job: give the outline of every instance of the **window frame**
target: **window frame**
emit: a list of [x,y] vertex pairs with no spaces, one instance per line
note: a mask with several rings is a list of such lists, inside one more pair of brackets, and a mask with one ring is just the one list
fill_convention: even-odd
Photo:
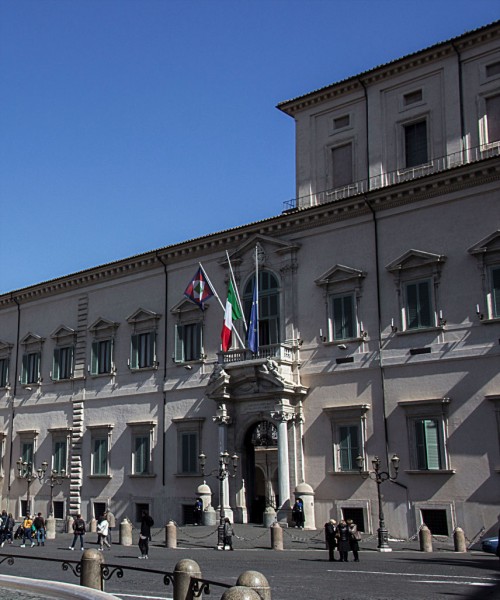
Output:
[[[405,472],[417,474],[450,473],[455,473],[450,464],[450,457],[448,449],[448,441],[449,437],[448,428],[448,417],[450,398],[444,396],[444,398],[420,400],[402,401],[398,401],[398,406],[403,409],[406,416],[406,421],[408,442],[409,462],[410,468]],[[437,421],[438,449],[440,460],[439,468],[423,468],[419,462],[419,454],[416,424],[425,421]]]
[[[112,476],[110,468],[110,464],[112,441],[112,431],[115,425],[109,424],[105,424],[103,425],[88,425],[87,428],[90,432],[90,464],[89,477],[96,478],[111,478]],[[96,469],[96,441],[104,442],[104,444],[106,455],[103,462],[102,458],[100,462],[105,465],[104,472],[99,469]]]
[[[90,350],[90,364],[88,368],[89,373],[92,377],[115,376],[117,372],[115,360],[115,348],[116,334],[119,324],[99,317],[89,328],[93,337]],[[103,364],[103,348],[105,348],[105,364]]]
[[479,320],[482,324],[491,323],[497,323],[500,319],[500,288],[497,295],[497,288],[494,287],[495,283],[494,279],[495,275],[500,269],[500,231],[497,230],[468,249],[469,254],[475,257],[479,264],[478,264],[481,275],[481,290],[482,302],[477,304]]
[[0,389],[10,389],[10,362],[13,345],[6,342],[0,340]]
[[[175,324],[175,337],[174,362],[181,364],[186,363],[192,363],[202,361],[205,357],[203,350],[203,324],[202,320],[193,321],[178,323]],[[194,349],[186,356],[186,351],[191,347]]]
[[[155,421],[139,421],[135,422],[128,422],[127,425],[130,431],[130,448],[131,452],[130,475],[132,477],[139,478],[154,477],[154,464],[153,460],[154,456],[155,438],[155,429],[157,425]],[[145,471],[137,472],[137,455],[136,440],[140,438],[146,438],[148,446],[147,449],[147,466]]]
[[[282,287],[280,279],[272,269],[264,267],[259,269],[258,273],[259,281],[258,297],[259,325],[259,348],[273,346],[281,344],[282,334]],[[255,283],[255,272],[247,280],[243,288],[242,302],[245,319],[249,324],[253,300],[253,291]],[[275,282],[275,286],[268,285],[273,281]],[[273,312],[273,303],[276,308]]]
[[[153,311],[140,308],[127,318],[128,323],[132,329],[130,340],[130,353],[128,363],[129,368],[131,372],[157,369],[159,365],[157,354],[158,336],[158,325],[161,315]],[[144,346],[141,340],[147,336],[149,338]],[[144,360],[145,353],[147,360]]]
[[[64,475],[68,476],[69,472],[69,457],[71,445],[71,436],[72,428],[53,428],[47,430],[51,435],[52,448],[51,455],[51,471],[55,471],[61,475],[64,468]],[[57,458],[57,445],[63,443],[65,447],[64,458],[62,461]]]
[[323,409],[330,421],[332,445],[332,469],[331,474],[339,475],[346,474],[359,474],[359,469],[355,460],[358,456],[351,456],[352,467],[345,469],[342,459],[342,442],[341,429],[356,427],[358,435],[358,440],[357,453],[364,457],[367,437],[367,413],[371,407],[369,404],[358,404],[356,405],[340,405],[329,407]]
[[[402,133],[402,148],[403,166],[401,170],[404,172],[422,168],[431,164],[430,140],[429,119],[427,115],[420,115],[401,123]],[[421,124],[425,125],[425,160],[421,162],[417,162],[410,164],[410,159],[408,151],[409,140],[408,135],[411,127],[414,127]]]
[[[202,437],[204,418],[181,418],[172,420],[177,430],[177,476],[186,477],[199,477],[201,474],[201,469],[199,464],[198,457],[202,448]],[[194,435],[196,440],[196,448],[194,452],[194,469],[190,470],[185,468],[183,450],[183,440],[186,435]]]
[[[19,455],[24,462],[31,463],[32,465],[33,472],[36,472],[36,465],[37,445],[39,433],[39,430],[21,430],[16,432],[19,437]],[[26,449],[31,446],[31,451],[27,453]],[[19,476],[18,472],[16,475]]]

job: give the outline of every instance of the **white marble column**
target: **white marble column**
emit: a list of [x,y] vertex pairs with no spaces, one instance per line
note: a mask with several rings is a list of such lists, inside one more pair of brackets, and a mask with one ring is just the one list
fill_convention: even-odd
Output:
[[288,427],[288,422],[293,418],[293,408],[286,402],[281,402],[275,406],[275,410],[271,414],[272,418],[276,420],[278,424],[278,490],[279,496],[278,521],[287,521],[290,509],[290,487],[289,464]]

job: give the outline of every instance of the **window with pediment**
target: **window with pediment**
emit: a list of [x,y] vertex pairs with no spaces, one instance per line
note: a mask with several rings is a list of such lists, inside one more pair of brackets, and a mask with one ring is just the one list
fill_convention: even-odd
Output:
[[42,379],[41,371],[42,349],[45,340],[40,336],[29,332],[20,343],[23,347],[23,351],[20,380],[23,385],[37,385],[41,383]]
[[116,369],[114,356],[115,352],[115,344],[116,332],[119,324],[99,317],[89,329],[93,337],[91,348],[91,357],[90,372],[92,376],[107,375],[112,375],[116,373]]
[[335,343],[355,339],[361,339],[365,334],[362,327],[359,315],[360,311],[360,301],[362,293],[362,286],[366,273],[360,270],[340,265],[336,265],[326,272],[314,282],[324,290],[326,309],[326,322],[325,327],[320,327],[320,336],[323,341]]
[[[264,346],[276,344],[280,343],[280,287],[278,279],[272,272],[266,269],[262,269],[258,271],[259,283],[259,345]],[[244,288],[243,298],[242,298],[245,316],[247,323],[250,321],[250,316],[252,305],[255,276],[253,276],[247,282]]]
[[150,369],[157,368],[158,364],[157,355],[157,328],[160,315],[152,311],[146,310],[141,308],[128,317],[127,321],[132,328],[130,350],[129,366],[131,370]]
[[9,375],[10,359],[13,345],[6,342],[0,340],[0,388],[4,388],[8,387],[10,383],[9,379]]
[[185,363],[203,360],[205,357],[203,343],[203,336],[204,316],[209,307],[208,303],[204,303],[204,311],[201,311],[198,306],[187,300],[183,300],[170,311],[176,316],[175,333],[175,342],[173,358],[175,363]]
[[477,258],[481,276],[482,286],[480,291],[481,297],[481,302],[477,304],[479,314],[483,320],[489,320],[500,319],[500,229],[483,239],[469,249],[469,253]]
[[402,331],[416,331],[428,328],[434,328],[440,325],[438,306],[438,291],[443,264],[446,260],[446,256],[415,250],[411,250],[385,267],[394,275],[399,304],[399,324],[398,328]]
[[338,473],[348,472],[347,473],[357,472],[358,468],[356,460],[359,455],[364,456],[365,454],[364,450],[366,441],[366,414],[370,407],[367,403],[357,405],[340,405],[331,407],[327,407],[323,409],[330,419],[332,431],[333,465],[333,472]]
[[54,341],[55,345],[53,353],[53,357],[51,377],[53,381],[62,381],[72,379],[74,371],[74,354],[75,350],[76,334],[75,330],[65,326],[61,326],[50,336]]

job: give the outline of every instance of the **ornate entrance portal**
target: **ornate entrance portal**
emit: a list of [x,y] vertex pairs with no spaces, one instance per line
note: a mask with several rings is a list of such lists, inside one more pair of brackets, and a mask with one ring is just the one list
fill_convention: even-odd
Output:
[[263,523],[263,514],[266,507],[271,507],[276,510],[279,505],[278,486],[278,435],[277,428],[272,422],[264,420],[257,423],[249,428],[245,437],[245,452],[246,456],[244,477],[246,484],[248,513],[250,522]]

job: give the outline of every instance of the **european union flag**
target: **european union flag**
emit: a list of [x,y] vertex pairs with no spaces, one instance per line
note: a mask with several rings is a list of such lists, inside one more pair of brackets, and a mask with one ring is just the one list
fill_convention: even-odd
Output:
[[251,308],[250,319],[247,334],[247,343],[249,348],[254,354],[258,354],[259,342],[259,333],[258,310],[258,288],[256,283],[255,283],[253,291],[252,307]]

